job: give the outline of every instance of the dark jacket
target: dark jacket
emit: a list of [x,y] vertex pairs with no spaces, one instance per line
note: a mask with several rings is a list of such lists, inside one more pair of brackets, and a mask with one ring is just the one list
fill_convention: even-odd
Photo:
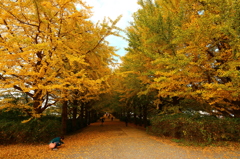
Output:
[[64,142],[62,142],[60,137],[57,137],[53,139],[48,143],[55,143],[53,142],[64,144]]

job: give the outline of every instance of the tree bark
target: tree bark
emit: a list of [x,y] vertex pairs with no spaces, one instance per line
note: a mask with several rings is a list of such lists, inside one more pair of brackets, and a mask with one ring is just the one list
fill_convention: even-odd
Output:
[[84,126],[83,124],[84,120],[84,105],[86,104],[82,103],[81,104],[80,117],[80,125],[82,129]]
[[133,107],[134,117],[134,124],[137,125],[136,114],[136,106],[135,103]]
[[89,118],[88,105],[85,105],[85,125],[89,125]]
[[67,124],[68,116],[67,118],[68,113],[67,115],[68,112],[67,111],[68,101],[64,101],[62,107],[62,115],[61,113],[62,117],[62,124],[61,135],[66,135],[67,133]]
[[73,131],[76,131],[77,129],[77,102],[78,104],[77,100],[74,100],[73,105],[73,116],[72,123]]
[[147,123],[147,105],[143,105],[143,123],[145,128],[146,128],[148,124]]
[[163,103],[159,104],[158,105],[158,110],[163,111],[164,103],[163,104],[164,101],[162,97],[160,97],[160,101]]
[[140,106],[139,109],[140,114],[139,117],[139,125],[142,126],[142,106]]

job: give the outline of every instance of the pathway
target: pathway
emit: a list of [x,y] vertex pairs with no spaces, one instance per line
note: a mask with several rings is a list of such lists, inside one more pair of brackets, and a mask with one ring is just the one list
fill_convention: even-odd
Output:
[[[92,159],[223,159],[227,158],[232,159],[240,159],[240,151],[233,149],[229,148],[225,149],[221,148],[195,148],[182,146],[178,146],[173,143],[167,142],[157,137],[152,136],[148,134],[142,129],[138,129],[130,124],[127,128],[124,123],[117,120],[112,121],[107,118],[102,127],[100,121],[92,124],[80,132],[70,136],[66,137],[64,146],[63,146],[56,151],[49,150],[46,145],[39,146],[35,146],[31,149],[29,149],[29,146],[24,148],[18,153],[14,151],[10,154],[6,154],[3,156],[0,155],[0,158],[15,158],[19,159],[24,158],[24,159],[31,158],[56,158],[63,159],[67,158]],[[10,148],[14,149],[14,145]]]

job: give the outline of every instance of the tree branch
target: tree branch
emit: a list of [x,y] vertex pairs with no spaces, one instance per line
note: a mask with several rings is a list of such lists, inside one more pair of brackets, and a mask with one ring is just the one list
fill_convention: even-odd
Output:
[[13,87],[18,90],[25,93],[31,97],[33,98],[33,94],[32,94],[28,92],[24,92],[22,88],[16,85],[13,86]]

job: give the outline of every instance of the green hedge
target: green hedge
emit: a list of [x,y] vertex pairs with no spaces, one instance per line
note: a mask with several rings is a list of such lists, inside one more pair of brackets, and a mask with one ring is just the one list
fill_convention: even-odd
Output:
[[[44,116],[38,119],[35,119],[30,121],[26,123],[20,123],[23,121],[28,119],[29,117],[24,116],[27,115],[23,113],[18,109],[14,109],[7,111],[5,108],[4,110],[0,110],[0,144],[21,143],[47,143],[53,138],[57,136],[60,136],[61,132],[61,117],[53,116]],[[77,120],[77,125],[76,129],[74,129],[73,129],[72,125],[72,121],[70,118],[67,122],[67,133],[72,133],[73,131],[74,130],[79,130],[88,125],[88,124],[85,118],[82,122],[82,124],[80,119]],[[96,122],[97,118],[93,117],[94,118],[91,118],[89,122],[91,123]]]
[[21,120],[17,119],[13,119],[1,118],[0,121],[0,144],[17,143],[44,143],[48,142],[53,138],[60,135],[61,120],[57,117],[50,117],[46,116],[48,117],[43,117],[39,119],[33,120],[26,123],[21,123]]
[[202,117],[200,116],[194,116],[183,114],[177,114],[173,115],[163,115],[157,116],[151,119],[151,123],[152,127],[148,130],[156,135],[173,137],[179,139],[184,139],[189,141],[200,142],[210,143],[214,141],[240,141],[240,119],[238,118],[229,118],[219,119],[215,117],[207,116]]

